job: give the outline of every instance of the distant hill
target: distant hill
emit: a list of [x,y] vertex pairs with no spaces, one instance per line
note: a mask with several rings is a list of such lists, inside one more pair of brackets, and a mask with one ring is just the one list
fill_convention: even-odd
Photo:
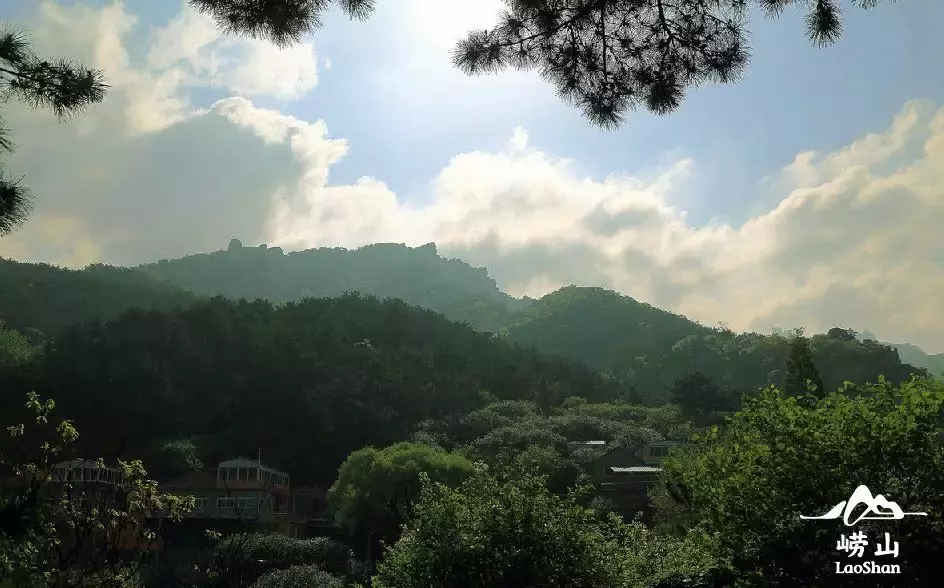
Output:
[[170,309],[179,305],[188,305],[195,300],[195,296],[179,287],[157,281],[138,271],[96,264],[81,270],[64,269],[45,264],[23,263],[0,259],[0,321],[33,337],[52,335],[73,322],[112,318],[132,307],[151,309]]
[[356,291],[381,298],[398,298],[408,303],[436,311],[455,321],[464,322],[482,331],[494,331],[506,324],[517,310],[526,306],[530,301],[516,299],[500,290],[485,268],[475,268],[459,260],[440,257],[433,243],[414,248],[399,244],[374,244],[352,250],[337,248],[319,248],[285,254],[279,247],[246,247],[234,239],[227,250],[146,264],[138,268],[149,276],[183,288],[202,296],[221,295],[232,298],[263,298],[277,304],[311,297],[333,297],[348,291]]
[[[897,350],[902,361],[928,370],[932,374],[938,376],[944,375],[944,353],[938,354],[928,354],[919,347],[908,343],[894,343],[882,342],[887,345]],[[859,340],[876,340],[876,337],[868,331],[864,331],[856,335]]]
[[[620,381],[632,383],[643,401],[667,400],[669,388],[675,378],[697,371],[704,373],[726,389],[733,400],[743,393],[767,384],[781,384],[789,340],[783,335],[737,334],[728,330],[707,327],[683,317],[601,288],[585,288],[570,286],[547,295],[519,313],[500,333],[506,340],[586,363]],[[856,382],[875,381],[880,374],[898,382],[921,370],[903,363],[894,349],[876,342],[861,342],[847,336],[813,335],[811,345],[817,366],[827,390],[836,389],[846,380]]]
[[944,376],[944,353],[931,355],[926,353],[917,346],[905,343],[888,343],[888,345],[896,349],[903,361],[926,369],[933,374],[937,376]]
[[[586,364],[618,383],[621,390],[634,389],[638,401],[659,402],[667,400],[673,380],[698,370],[724,388],[732,399],[767,383],[781,384],[789,339],[782,335],[738,334],[702,324],[602,288],[565,287],[538,300],[517,299],[500,290],[485,268],[475,268],[459,260],[441,258],[433,244],[412,248],[399,244],[374,244],[356,249],[324,248],[288,253],[264,246],[246,247],[234,239],[228,249],[129,268],[95,265],[80,271],[0,260],[0,319],[35,338],[54,334],[72,322],[112,318],[132,306],[160,311],[218,295],[233,299],[265,299],[276,305],[308,298],[336,297],[350,290],[383,299],[396,298],[512,342]],[[929,356],[913,346],[897,345],[902,357],[890,346],[873,341],[857,340],[840,328],[811,338],[814,356],[827,389],[836,389],[846,380],[863,383],[881,374],[898,382],[923,367],[940,374],[942,356]]]

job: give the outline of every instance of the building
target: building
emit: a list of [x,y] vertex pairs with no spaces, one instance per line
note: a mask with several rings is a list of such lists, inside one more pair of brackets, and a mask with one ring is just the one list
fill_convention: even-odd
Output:
[[324,502],[324,493],[312,488],[299,488],[292,491],[290,474],[265,465],[259,461],[239,457],[219,463],[217,467],[190,473],[173,480],[161,484],[161,490],[168,493],[193,496],[195,501],[194,509],[185,515],[187,519],[225,523],[253,524],[274,529],[283,534],[294,537],[308,536],[309,527],[325,522],[314,515],[324,510],[319,508]]
[[[83,533],[76,533],[73,528],[72,514],[66,509],[58,510],[59,519],[52,521],[61,526],[61,543],[71,549],[75,558],[100,556],[106,551],[151,551],[160,549],[160,538],[149,539],[144,535],[145,521],[112,514],[126,509],[127,488],[121,468],[104,465],[103,460],[76,458],[54,464],[38,478],[26,472],[3,480],[0,487],[6,495],[24,497],[35,490],[40,500],[59,503],[63,498],[71,503],[72,512],[81,516],[82,524],[86,526]],[[80,544],[73,543],[78,536]]]
[[651,486],[658,481],[662,471],[661,463],[673,447],[681,444],[676,441],[658,441],[646,444],[638,448],[617,447],[607,452],[594,462],[594,480],[603,494],[612,502],[618,512],[624,516],[631,517],[640,512],[647,516],[650,503],[648,492]]

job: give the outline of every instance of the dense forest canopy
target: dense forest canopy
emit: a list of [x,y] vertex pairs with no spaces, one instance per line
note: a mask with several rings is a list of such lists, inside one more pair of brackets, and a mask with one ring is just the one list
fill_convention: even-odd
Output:
[[[68,328],[48,343],[39,361],[36,388],[48,391],[87,434],[82,439],[89,454],[115,456],[156,451],[158,444],[180,438],[195,438],[208,461],[238,454],[253,455],[261,448],[303,479],[329,485],[339,464],[353,450],[366,445],[383,445],[407,438],[418,421],[471,411],[488,399],[528,399],[542,396],[552,403],[577,395],[598,401],[620,397],[620,388],[580,364],[545,356],[516,347],[397,300],[380,301],[355,294],[332,299],[310,299],[277,307],[263,300],[231,302],[217,297],[186,308],[166,311],[133,309],[110,321],[90,321]],[[25,390],[4,389],[6,407],[18,405]]]
[[34,338],[42,338],[55,334],[72,323],[111,318],[130,308],[169,309],[179,305],[186,305],[196,300],[196,296],[177,286],[156,281],[139,271],[97,264],[78,271],[44,264],[25,263],[0,259],[0,321]]
[[[726,329],[709,328],[682,317],[603,289],[569,287],[549,294],[520,313],[501,333],[510,341],[581,361],[622,381],[630,382],[640,390],[647,390],[657,398],[666,400],[673,381],[678,377],[698,372],[707,376],[723,388],[734,405],[742,394],[767,384],[783,384],[790,336],[735,333]],[[880,373],[895,381],[903,381],[921,369],[901,363],[897,353],[889,347],[873,341],[861,341],[842,335],[814,335],[809,343],[827,390],[835,389],[847,381],[858,382],[874,381]]]

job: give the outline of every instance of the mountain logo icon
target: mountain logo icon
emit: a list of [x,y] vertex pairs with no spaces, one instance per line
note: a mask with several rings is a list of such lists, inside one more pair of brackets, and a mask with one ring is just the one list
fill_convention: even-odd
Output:
[[[883,495],[879,494],[874,497],[868,487],[860,484],[855,490],[848,501],[842,501],[826,513],[818,516],[809,516],[799,515],[802,520],[831,520],[841,518],[846,526],[853,526],[862,520],[899,520],[907,516],[927,516],[927,512],[903,512],[896,502],[887,500]],[[851,520],[851,515],[859,505],[866,505],[865,510],[855,518]]]

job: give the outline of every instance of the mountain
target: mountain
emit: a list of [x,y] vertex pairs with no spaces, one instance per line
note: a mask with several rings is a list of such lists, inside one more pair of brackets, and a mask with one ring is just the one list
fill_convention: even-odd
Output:
[[[246,247],[234,239],[228,249],[129,268],[96,265],[77,272],[43,265],[0,262],[0,320],[41,340],[38,330],[51,336],[72,322],[113,318],[129,308],[166,310],[218,295],[233,299],[263,299],[277,305],[309,298],[336,297],[353,290],[382,299],[399,299],[518,344],[590,366],[617,383],[624,390],[633,389],[637,401],[654,403],[668,401],[673,383],[698,371],[720,387],[733,408],[743,392],[768,384],[781,384],[789,339],[782,335],[740,334],[707,326],[603,288],[565,287],[538,300],[517,299],[500,290],[484,268],[475,268],[459,260],[441,258],[433,244],[412,248],[399,244],[374,244],[357,249],[321,248],[285,254],[279,247]],[[904,362],[894,348],[877,342],[857,340],[846,331],[837,329],[810,338],[814,357],[826,389],[836,389],[846,380],[858,383],[875,380],[880,373],[897,382],[920,370]],[[902,356],[934,371],[933,356],[919,355],[909,346],[899,346]]]
[[246,247],[234,238],[227,250],[152,263],[138,268],[150,277],[184,288],[198,295],[207,296],[221,295],[232,298],[262,298],[278,304],[310,297],[329,297],[352,291],[384,298],[394,298],[441,313],[451,320],[465,322],[482,331],[494,331],[508,322],[515,311],[526,306],[530,301],[516,299],[500,290],[485,268],[475,268],[459,260],[440,257],[433,243],[414,248],[399,244],[374,244],[356,249],[324,248],[285,253],[279,247]]
[[[583,362],[622,382],[634,385],[640,400],[649,402],[668,401],[671,385],[679,376],[700,372],[722,386],[729,396],[729,402],[733,407],[741,394],[767,384],[782,385],[789,339],[783,335],[737,334],[729,330],[707,327],[683,317],[604,289],[570,286],[547,295],[519,313],[499,334],[508,341]],[[827,390],[838,389],[846,380],[858,383],[875,380],[881,374],[894,381],[902,381],[920,369],[903,363],[894,348],[872,341],[860,342],[838,330],[810,337],[814,359]]]
[[180,305],[188,305],[195,300],[195,296],[179,287],[157,281],[138,271],[96,264],[81,270],[64,269],[45,264],[23,263],[0,259],[0,320],[8,326],[24,332],[29,336],[41,339],[56,333],[71,323],[92,320],[111,318],[130,308],[167,309]]
[[939,376],[944,375],[944,353],[931,355],[924,352],[920,347],[905,343],[885,343],[896,350],[903,361],[926,369],[932,374]]
[[[930,373],[937,376],[944,376],[944,353],[936,354],[928,354],[919,347],[908,343],[897,343],[881,342],[884,344],[896,349],[903,362],[926,369]],[[867,331],[855,334],[859,340],[875,340],[877,339],[873,334]]]

